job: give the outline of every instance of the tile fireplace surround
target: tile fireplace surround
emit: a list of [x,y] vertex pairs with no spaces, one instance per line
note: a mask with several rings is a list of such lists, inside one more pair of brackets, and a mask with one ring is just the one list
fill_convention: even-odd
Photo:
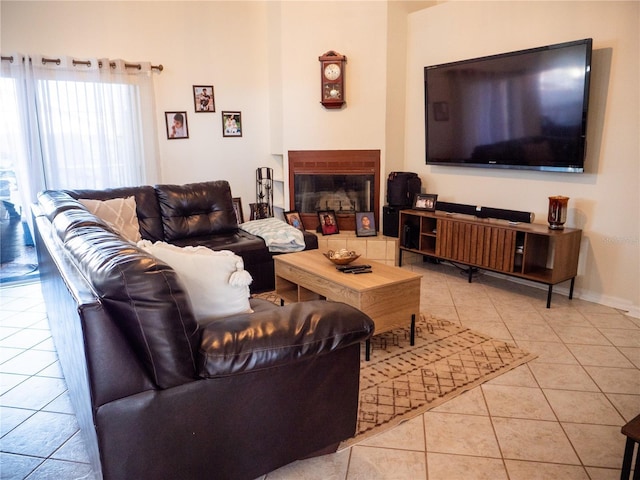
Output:
[[357,237],[354,231],[342,231],[338,234],[324,236],[318,233],[318,249],[324,253],[330,250],[339,250],[343,248],[354,251],[366,259],[375,261],[392,266],[397,266],[398,260],[398,238],[385,236],[380,233],[375,237]]

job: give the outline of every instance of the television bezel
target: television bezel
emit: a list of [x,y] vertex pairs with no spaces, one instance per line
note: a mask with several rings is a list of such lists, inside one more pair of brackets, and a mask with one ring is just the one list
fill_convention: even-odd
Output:
[[[587,121],[589,105],[590,79],[592,60],[593,38],[585,38],[583,39],[502,53],[438,64],[424,67],[425,147],[425,164],[431,166],[470,167],[480,168],[529,170],[551,172],[584,173],[585,165],[587,150]],[[461,65],[483,62],[489,60],[514,56],[525,56],[542,51],[572,47],[586,44],[585,61],[585,75],[583,91],[582,122],[580,133],[581,141],[578,146],[581,157],[580,165],[550,165],[495,163],[479,163],[465,162],[455,159],[451,161],[435,161],[429,159],[429,121],[428,110],[430,105],[429,101],[427,75],[429,71]]]

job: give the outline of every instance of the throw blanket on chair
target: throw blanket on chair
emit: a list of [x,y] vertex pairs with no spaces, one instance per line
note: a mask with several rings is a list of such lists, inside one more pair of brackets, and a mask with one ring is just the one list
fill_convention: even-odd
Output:
[[241,229],[246,231],[251,234],[261,237],[265,242],[270,252],[279,253],[287,253],[301,251],[305,249],[304,234],[298,229],[281,220],[274,218],[266,218],[246,222],[239,225]]

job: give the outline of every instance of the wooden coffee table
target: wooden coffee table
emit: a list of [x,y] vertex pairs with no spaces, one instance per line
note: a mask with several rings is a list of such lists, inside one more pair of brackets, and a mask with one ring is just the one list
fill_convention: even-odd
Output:
[[[343,273],[318,250],[309,250],[300,252],[274,256],[276,292],[286,301],[295,302],[321,299],[342,302],[357,308],[371,317],[375,324],[375,334],[383,333],[411,322],[411,346],[415,343],[415,319],[420,310],[420,289],[421,275],[400,268],[361,258],[355,261],[353,265],[371,264],[372,272],[363,274]],[[367,340],[366,359],[369,360],[370,344]]]

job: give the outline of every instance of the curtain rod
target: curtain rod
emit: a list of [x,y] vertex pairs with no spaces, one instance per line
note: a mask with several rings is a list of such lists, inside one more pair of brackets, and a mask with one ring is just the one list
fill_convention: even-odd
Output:
[[[61,59],[55,59],[43,58],[42,61],[43,64],[50,63],[56,63],[58,66],[61,62]],[[91,61],[87,61],[73,60],[72,62],[74,66],[80,65],[91,66]],[[125,68],[134,68],[141,69],[141,64],[135,64],[125,63]],[[151,69],[160,71],[161,72],[164,68],[162,64],[158,65],[152,65]],[[2,56],[1,59],[3,61],[8,61],[13,62],[14,59],[13,56]],[[110,62],[110,66],[114,69],[116,65],[115,62]],[[98,65],[101,69],[103,65],[101,60]],[[32,58],[29,58],[30,63]]]

